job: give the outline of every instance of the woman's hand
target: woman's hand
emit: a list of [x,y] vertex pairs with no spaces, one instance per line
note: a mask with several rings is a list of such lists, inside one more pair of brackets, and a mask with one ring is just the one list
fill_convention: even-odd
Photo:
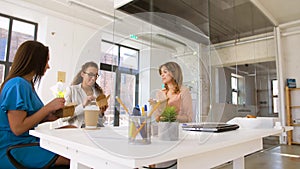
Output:
[[104,116],[104,112],[107,110],[108,106],[109,105],[104,105],[106,106],[99,107],[101,115],[102,116]]
[[90,104],[91,102],[92,101],[96,99],[95,96],[91,95],[89,96],[87,96],[84,101],[83,103],[83,107],[84,107]]
[[56,98],[54,99],[46,105],[45,104],[45,109],[46,107],[48,111],[49,109],[49,112],[52,112],[57,110],[63,108],[65,103],[65,99],[63,98]]
[[10,126],[11,129],[14,134],[18,136],[32,128],[49,116],[51,116],[52,112],[62,108],[64,107],[65,99],[63,98],[55,98],[50,102],[38,111],[30,116],[26,116],[29,114],[25,111],[21,110],[9,110],[7,114],[8,114],[8,118]]
[[157,102],[157,100],[150,98],[148,101],[151,106],[154,106]]
[[58,110],[63,108],[65,103],[65,99],[63,98],[56,98],[54,99],[46,105],[45,104],[45,109],[46,107],[48,111],[49,109],[49,113],[42,121],[42,122],[49,121],[54,121],[58,119],[58,117],[53,114]]
[[58,117],[54,115],[55,111],[54,111],[50,113],[49,113],[42,122],[50,121],[54,121],[58,119]]

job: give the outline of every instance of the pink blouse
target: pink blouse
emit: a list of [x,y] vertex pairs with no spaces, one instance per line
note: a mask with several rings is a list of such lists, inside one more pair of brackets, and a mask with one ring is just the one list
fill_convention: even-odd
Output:
[[182,86],[179,94],[174,95],[173,94],[171,98],[167,98],[166,91],[167,93],[166,89],[161,90],[157,95],[158,99],[160,101],[168,99],[167,105],[166,103],[161,105],[156,116],[159,116],[162,112],[164,108],[168,105],[169,106],[174,106],[176,109],[178,116],[177,114],[177,119],[180,123],[191,122],[193,117],[192,98],[188,88]]

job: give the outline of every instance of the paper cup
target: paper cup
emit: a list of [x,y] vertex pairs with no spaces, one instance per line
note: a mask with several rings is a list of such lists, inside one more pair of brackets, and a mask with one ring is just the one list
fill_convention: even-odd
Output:
[[98,118],[100,111],[98,110],[84,110],[84,114],[85,128],[96,128],[97,126]]

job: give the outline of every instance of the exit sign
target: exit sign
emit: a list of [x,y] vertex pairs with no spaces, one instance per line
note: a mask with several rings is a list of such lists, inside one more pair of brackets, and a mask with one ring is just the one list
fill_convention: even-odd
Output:
[[133,39],[137,40],[138,38],[138,36],[133,34],[130,34],[130,38]]

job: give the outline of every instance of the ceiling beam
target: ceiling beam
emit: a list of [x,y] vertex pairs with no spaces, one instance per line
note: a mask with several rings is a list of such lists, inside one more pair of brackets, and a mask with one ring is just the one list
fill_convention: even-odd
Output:
[[287,23],[281,24],[280,23],[279,28],[286,28],[294,26],[300,25],[300,20],[296,20],[294,21],[289,22]]
[[270,12],[261,4],[259,0],[250,0],[266,17],[276,26],[280,25],[279,24],[278,22]]

